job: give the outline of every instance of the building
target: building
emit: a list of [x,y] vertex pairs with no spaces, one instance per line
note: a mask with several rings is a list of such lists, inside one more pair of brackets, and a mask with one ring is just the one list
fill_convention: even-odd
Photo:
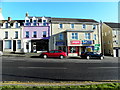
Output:
[[24,52],[34,52],[47,51],[49,50],[49,46],[50,32],[50,25],[45,17],[30,17],[27,12],[26,15],[24,25],[22,29],[23,31],[23,40]]
[[5,52],[22,52],[23,51],[23,47],[21,43],[22,43],[22,30],[21,26],[23,25],[23,20],[13,20],[9,17],[8,16],[8,20],[2,20],[0,24],[1,25],[0,28],[0,33],[3,33],[0,35],[1,41],[1,50]]
[[108,22],[104,22],[103,24],[103,28],[102,32],[103,30],[103,35],[104,49],[104,53],[106,54],[113,55],[115,57],[120,57],[120,38],[119,40],[120,36],[120,23],[114,23]]
[[51,18],[51,30],[50,45],[50,49],[59,49],[64,51],[67,52],[68,56],[78,56],[82,53],[81,52],[87,51],[91,52],[89,51],[100,52],[101,54],[101,36],[100,31],[99,22],[96,21],[91,19],[81,19],[65,18]]

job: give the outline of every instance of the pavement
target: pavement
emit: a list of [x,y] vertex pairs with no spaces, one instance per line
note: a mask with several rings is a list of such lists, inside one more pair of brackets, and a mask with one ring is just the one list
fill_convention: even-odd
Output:
[[[7,56],[20,57],[36,57],[37,55],[37,57],[41,54],[39,53],[19,53],[15,52],[17,53],[11,52],[3,52],[3,56]],[[104,56],[104,57],[110,59],[108,58],[112,59],[117,58],[119,57],[108,56]],[[74,57],[69,56],[66,58],[81,58],[78,56],[72,56]]]

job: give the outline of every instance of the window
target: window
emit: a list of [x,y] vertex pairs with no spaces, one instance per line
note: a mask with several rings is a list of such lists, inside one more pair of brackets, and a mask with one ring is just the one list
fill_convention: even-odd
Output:
[[56,51],[51,51],[48,53],[54,53]]
[[35,30],[33,33],[33,37],[36,38],[37,36],[37,32]]
[[61,53],[61,51],[55,51],[55,53]]
[[21,49],[21,40],[17,40],[17,48],[20,49]]
[[43,20],[43,26],[46,26],[46,20]]
[[5,31],[5,39],[8,39],[8,31]]
[[43,37],[46,37],[46,31],[43,31]]
[[29,23],[29,20],[26,20],[26,23]]
[[19,28],[18,23],[16,23],[16,28]]
[[75,46],[71,46],[73,47],[70,47],[70,53],[76,53],[77,51]]
[[83,29],[87,28],[86,27],[85,23],[84,25],[83,23]]
[[96,25],[93,25],[93,29],[96,29]]
[[85,39],[90,39],[90,33],[85,33]]
[[61,32],[59,35],[59,40],[63,40],[63,34]]
[[71,28],[74,28],[74,24],[71,24]]
[[33,25],[36,26],[37,24],[37,20],[33,20]]
[[5,49],[11,49],[11,40],[5,40]]
[[29,24],[29,20],[26,20],[26,26],[29,26],[30,22]]
[[8,28],[8,23],[6,23],[6,28]]
[[72,39],[78,39],[78,33],[72,33]]
[[108,41],[108,44],[110,44],[110,41]]
[[94,34],[94,40],[96,40],[96,34]]
[[18,31],[15,31],[15,37],[17,40],[18,36]]
[[59,24],[59,28],[63,28],[63,24]]
[[26,38],[29,38],[29,31],[26,31]]

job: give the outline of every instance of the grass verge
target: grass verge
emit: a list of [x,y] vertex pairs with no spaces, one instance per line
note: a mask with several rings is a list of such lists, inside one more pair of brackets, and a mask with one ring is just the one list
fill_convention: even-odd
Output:
[[120,90],[120,83],[105,83],[103,84],[86,85],[74,85],[62,86],[56,85],[58,86],[50,86],[52,85],[48,86],[24,86],[20,85],[22,86],[18,85],[13,85],[1,86],[0,89],[3,90]]

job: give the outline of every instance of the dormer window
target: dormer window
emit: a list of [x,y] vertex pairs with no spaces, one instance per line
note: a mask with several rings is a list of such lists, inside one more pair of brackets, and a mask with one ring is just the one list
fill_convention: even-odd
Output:
[[96,29],[96,25],[93,25],[93,29]]
[[29,20],[26,20],[26,23],[29,23]]
[[5,27],[8,28],[8,23],[6,23]]
[[46,26],[46,20],[43,20],[43,26]]
[[16,28],[19,28],[18,23],[16,23]]
[[36,21],[38,20],[33,20],[34,23],[38,22]]

